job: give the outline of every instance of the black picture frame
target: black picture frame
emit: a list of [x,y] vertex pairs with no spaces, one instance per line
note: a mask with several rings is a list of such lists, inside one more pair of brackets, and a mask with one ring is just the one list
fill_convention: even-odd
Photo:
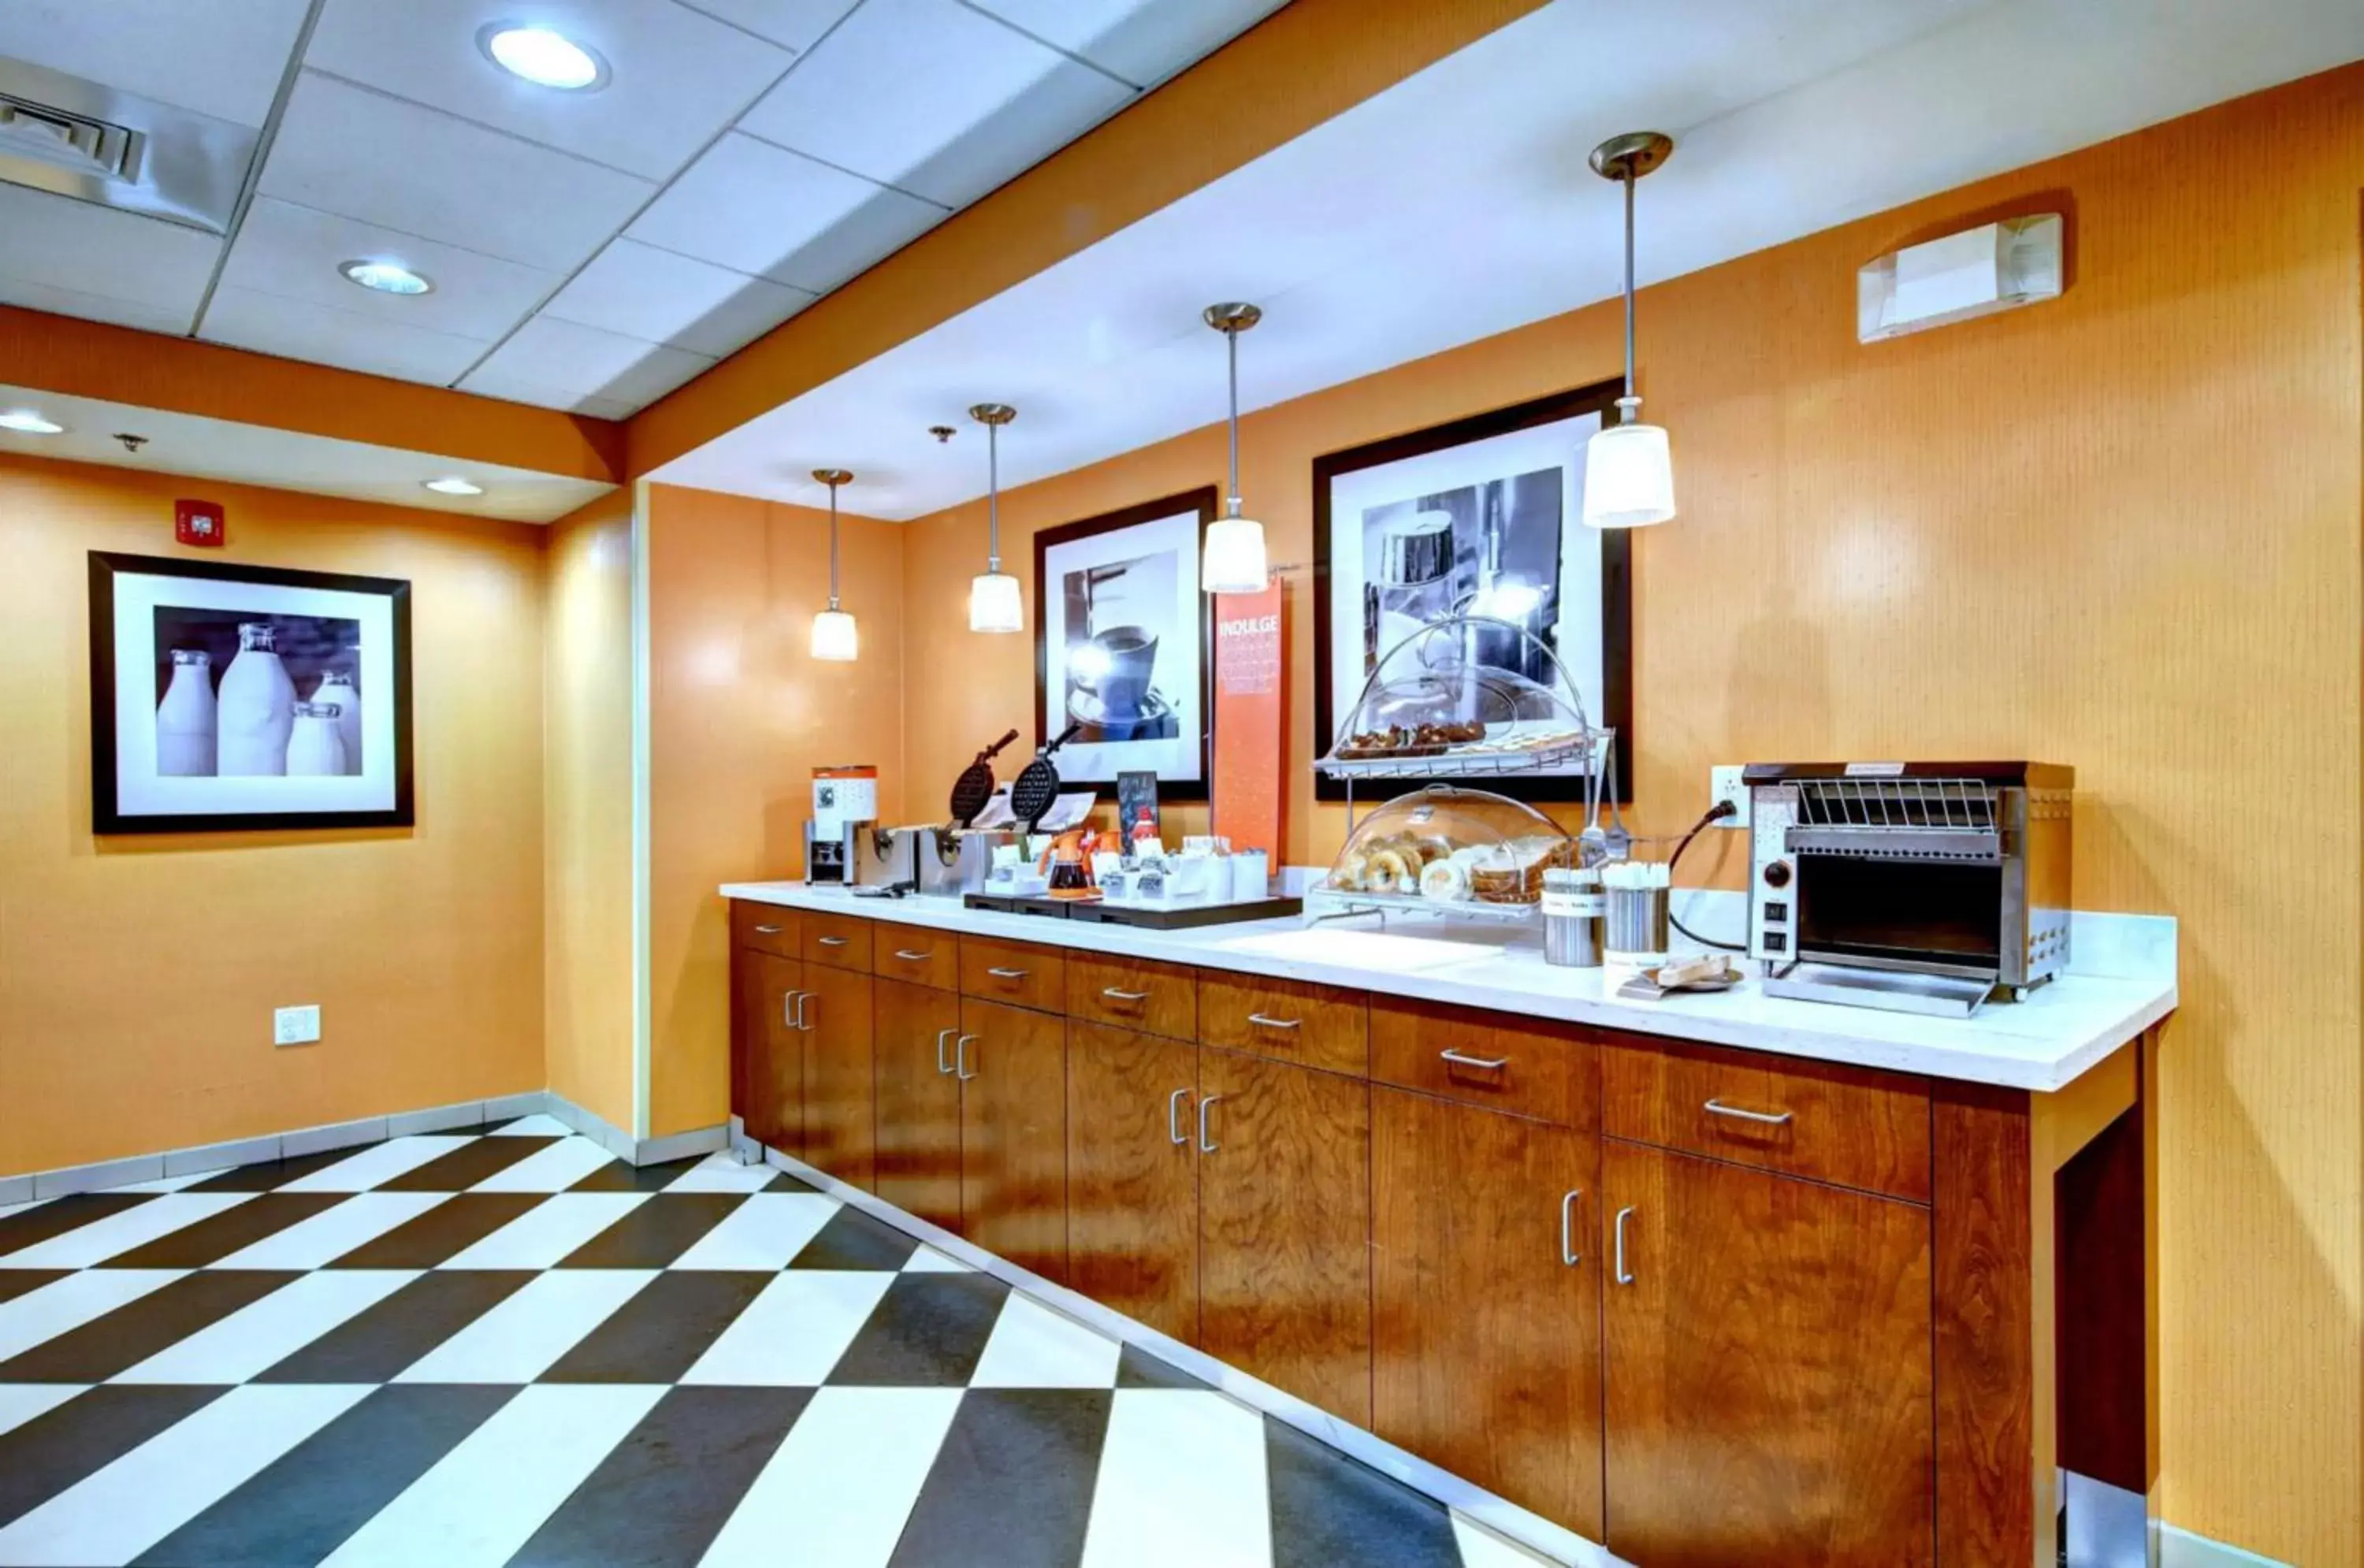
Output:
[[[1342,715],[1333,711],[1333,597],[1340,585],[1333,571],[1332,487],[1339,476],[1594,413],[1608,421],[1622,391],[1622,381],[1596,383],[1319,456],[1312,464],[1315,670],[1313,756],[1327,756]],[[1602,711],[1590,718],[1615,730],[1616,741],[1605,797],[1631,805],[1631,759],[1634,753],[1632,651],[1632,540],[1629,529],[1601,530]],[[1587,784],[1580,774],[1489,775],[1482,788],[1530,803],[1582,802]],[[1316,772],[1316,800],[1343,801],[1348,797],[1348,782]],[[1389,782],[1389,789],[1414,789],[1432,780],[1410,778]],[[1567,453],[1569,462],[1582,462],[1581,449]],[[1564,526],[1583,527],[1579,519],[1567,518]]]
[[[88,553],[93,831],[100,835],[116,835],[407,828],[415,827],[412,714],[410,584],[405,580],[107,551]],[[120,573],[386,596],[392,646],[393,806],[367,810],[211,813],[127,813],[121,806],[117,745],[116,579]]]
[[[1217,515],[1219,489],[1210,484],[1037,531],[1033,539],[1035,672],[1035,730],[1037,750],[1059,732],[1050,727],[1048,628],[1054,588],[1049,580],[1047,556],[1056,547],[1185,513],[1197,514],[1197,547],[1202,553],[1205,531]],[[1213,616],[1210,596],[1199,591],[1196,609],[1199,722],[1197,742],[1199,778],[1193,780],[1157,779],[1157,799],[1162,803],[1199,803],[1210,799],[1211,774]],[[1059,769],[1063,785],[1114,791],[1120,768],[1100,778]]]

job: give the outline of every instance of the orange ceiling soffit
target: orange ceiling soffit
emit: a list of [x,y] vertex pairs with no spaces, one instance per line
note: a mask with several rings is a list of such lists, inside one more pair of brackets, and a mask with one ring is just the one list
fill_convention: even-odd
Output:
[[1544,0],[1295,0],[1240,38],[629,421],[629,473],[636,478],[1029,278],[1281,145],[1539,6]]
[[622,483],[624,428],[609,421],[99,323],[0,306],[0,384],[488,463],[603,483]]

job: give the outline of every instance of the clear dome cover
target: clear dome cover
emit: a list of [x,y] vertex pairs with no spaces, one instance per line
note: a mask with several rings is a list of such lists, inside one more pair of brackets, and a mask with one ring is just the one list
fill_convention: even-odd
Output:
[[1586,717],[1580,698],[1548,647],[1517,623],[1480,616],[1456,616],[1431,623],[1400,640],[1378,660],[1352,710],[1345,715],[1325,764],[1367,764],[1441,758],[1446,766],[1409,772],[1446,772],[1454,763],[1486,764],[1485,772],[1537,770],[1589,757],[1598,736]]
[[1355,828],[1319,891],[1341,903],[1417,908],[1434,915],[1525,915],[1540,901],[1544,871],[1576,864],[1576,844],[1562,829],[1530,805],[1489,792],[1437,784],[1398,797],[1375,811]]

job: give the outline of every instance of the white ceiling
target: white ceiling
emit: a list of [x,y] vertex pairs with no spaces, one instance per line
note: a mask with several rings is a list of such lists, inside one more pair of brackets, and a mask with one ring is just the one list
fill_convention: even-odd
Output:
[[[0,182],[0,301],[607,417],[621,417],[671,390],[1047,155],[1276,9],[1282,0],[0,0],[0,61],[16,59],[263,133],[243,220],[225,238]],[[525,16],[593,46],[612,67],[606,86],[578,95],[537,88],[497,71],[476,49],[482,26]],[[368,294],[335,272],[348,259],[396,260],[434,280],[434,293],[410,299]]]
[[[1674,158],[1639,187],[1638,272],[1645,284],[2364,56],[2364,4],[2344,0],[1667,0],[1633,7],[1557,0],[1179,202],[664,467],[659,478],[725,491],[813,503],[812,468],[844,465],[861,475],[845,504],[865,515],[903,519],[973,497],[984,489],[985,442],[961,412],[975,401],[1009,401],[1020,411],[1000,443],[1004,483],[1043,478],[1221,419],[1224,346],[1198,318],[1204,305],[1235,297],[1263,304],[1266,319],[1241,342],[1243,405],[1259,408],[1615,295],[1622,274],[1619,191],[1586,169],[1588,150],[1620,130],[1663,128],[1678,141]],[[965,430],[946,446],[925,434],[939,422]]]

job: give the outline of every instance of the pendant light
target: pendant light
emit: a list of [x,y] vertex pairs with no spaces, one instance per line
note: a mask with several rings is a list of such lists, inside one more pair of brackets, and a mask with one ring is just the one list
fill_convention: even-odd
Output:
[[1604,528],[1645,526],[1666,521],[1676,516],[1670,451],[1666,429],[1639,421],[1641,400],[1634,391],[1634,184],[1662,163],[1672,151],[1672,140],[1658,132],[1639,132],[1613,137],[1595,149],[1589,159],[1594,172],[1622,185],[1624,205],[1624,261],[1625,370],[1622,396],[1616,400],[1621,421],[1594,433],[1587,447],[1583,518],[1588,525]]
[[1017,578],[1002,572],[998,543],[998,429],[1016,418],[1015,407],[999,404],[978,404],[968,410],[970,417],[988,428],[988,572],[973,578],[969,602],[969,623],[972,632],[1004,634],[1024,630],[1022,597]]
[[838,487],[855,477],[848,471],[831,469],[813,471],[813,477],[830,488],[830,593],[828,608],[815,616],[811,628],[810,654],[816,660],[833,662],[854,662],[858,653],[858,630],[855,617],[840,608],[838,496]]
[[1238,338],[1262,319],[1260,308],[1251,304],[1227,303],[1209,306],[1202,315],[1208,325],[1226,336],[1229,352],[1230,390],[1229,420],[1230,476],[1226,516],[1207,525],[1201,569],[1201,589],[1210,594],[1261,593],[1269,582],[1265,531],[1262,523],[1243,517],[1239,473]]

